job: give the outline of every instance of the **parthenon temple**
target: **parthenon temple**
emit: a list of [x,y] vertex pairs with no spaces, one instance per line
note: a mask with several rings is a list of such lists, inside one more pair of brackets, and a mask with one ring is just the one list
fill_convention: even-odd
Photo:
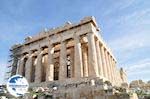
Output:
[[70,22],[66,22],[63,26],[58,27],[47,30],[46,29],[40,33],[34,36],[29,36],[25,38],[25,42],[22,44],[13,46],[11,50],[19,49],[20,50],[16,52],[17,58],[17,65],[14,70],[14,68],[12,68],[12,75],[15,74],[19,74],[25,77],[31,85],[35,83],[42,83],[55,82],[60,81],[60,82],[73,80],[76,81],[82,79],[88,79],[96,78],[104,80],[102,81],[106,81],[110,82],[113,86],[121,86],[122,83],[127,83],[127,79],[125,71],[121,68],[120,70],[116,67],[117,61],[109,47],[107,46],[102,37],[100,28],[98,26],[94,17],[84,17],[78,24],[74,24]]

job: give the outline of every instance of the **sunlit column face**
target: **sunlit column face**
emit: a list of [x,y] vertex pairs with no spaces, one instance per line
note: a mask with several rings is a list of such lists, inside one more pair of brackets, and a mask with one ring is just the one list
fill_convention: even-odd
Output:
[[48,49],[47,48],[48,52],[47,50],[48,54],[47,59],[48,63],[47,61],[46,72],[46,81],[51,81],[55,80],[55,76],[54,78],[55,74],[55,69],[54,65],[55,65],[54,61],[54,57],[55,53],[54,54],[55,46],[49,42]]
[[95,35],[93,33],[89,33],[87,34],[88,42],[88,48],[89,62],[89,67],[90,71],[89,72],[89,76],[94,77],[99,77],[98,67],[97,60],[96,48],[95,43]]
[[37,62],[37,56],[34,61],[34,65],[36,66]]
[[81,46],[80,37],[79,36],[75,36],[74,39],[74,77],[77,78],[83,77],[83,69],[82,56]]

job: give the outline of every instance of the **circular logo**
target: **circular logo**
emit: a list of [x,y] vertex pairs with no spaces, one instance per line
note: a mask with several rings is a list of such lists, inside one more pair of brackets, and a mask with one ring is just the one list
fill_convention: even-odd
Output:
[[7,89],[11,95],[15,96],[16,97],[23,96],[28,90],[29,85],[27,81],[23,76],[19,75],[16,75],[12,76],[12,77],[8,79],[7,85]]

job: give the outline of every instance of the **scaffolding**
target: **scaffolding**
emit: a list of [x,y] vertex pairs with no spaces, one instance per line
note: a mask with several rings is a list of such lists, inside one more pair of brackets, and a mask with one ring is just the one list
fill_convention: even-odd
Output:
[[19,52],[20,54],[21,48],[21,44],[17,44],[17,45],[12,46],[10,50],[9,49],[9,54],[7,63],[7,67],[5,75],[5,80],[6,82],[9,78],[10,77],[13,75],[15,75],[17,71],[18,61],[20,56]]

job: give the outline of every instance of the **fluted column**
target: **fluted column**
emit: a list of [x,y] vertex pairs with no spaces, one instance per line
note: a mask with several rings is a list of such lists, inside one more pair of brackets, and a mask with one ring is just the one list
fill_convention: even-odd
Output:
[[114,78],[113,67],[112,62],[112,58],[109,54],[109,59],[111,72],[111,80],[114,84]]
[[42,49],[40,47],[38,50],[37,63],[35,67],[35,82],[39,82],[37,83],[41,82],[42,76],[42,55],[43,57],[42,53]]
[[99,76],[104,77],[104,61],[102,53],[103,47],[102,49],[102,45],[99,41],[99,45],[100,55],[100,60],[99,58],[100,62],[100,65],[101,63],[100,68],[100,73],[101,75]]
[[78,36],[74,36],[74,41],[75,43],[74,48],[75,52],[74,61],[75,59],[74,63],[75,61],[74,65],[75,69],[74,67],[75,78],[78,78],[83,77],[83,69],[82,56],[81,45],[80,41],[80,37]]
[[32,52],[30,50],[28,57],[28,58],[25,65],[25,71],[26,69],[25,74],[25,76],[29,83],[30,81],[31,83],[31,72],[32,68],[31,70],[32,66],[32,61],[33,63],[32,58]]
[[71,62],[70,64],[71,68],[70,66],[71,73],[71,77],[74,77],[74,48],[73,47],[69,50],[71,50],[70,57],[70,62]]
[[92,33],[88,33],[87,37],[88,39],[88,52],[89,58],[88,56],[89,60],[89,76],[94,77],[99,77],[98,66],[97,61],[97,57],[95,56],[97,56],[96,52],[95,41],[94,34]]
[[107,69],[106,65],[107,67],[106,63],[105,50],[103,45],[102,44],[100,48],[101,48],[102,61],[103,71],[104,78],[105,77],[107,77]]
[[66,52],[67,54],[66,49],[66,42],[62,41],[60,47],[60,61],[59,74],[59,80],[64,80],[67,76],[67,61],[66,63],[67,59],[67,55]]
[[18,71],[18,75],[19,74],[23,76],[23,74],[21,73],[23,73],[24,61],[25,63],[24,58],[26,57],[22,56],[19,61]]
[[100,48],[100,43],[98,39],[96,41],[96,46],[97,58],[98,65],[99,75],[102,76],[103,76],[102,63],[101,55]]
[[117,68],[116,67],[114,59],[112,62],[113,64],[113,68],[115,77],[114,77],[116,85],[117,83],[118,79],[117,81],[118,77]]
[[86,45],[83,45],[82,49],[83,61],[83,73],[84,77],[88,77],[88,60],[87,51],[88,53]]
[[53,81],[54,79],[54,65],[53,60],[54,48],[52,44],[49,44],[48,49],[48,65],[46,71],[46,81]]
[[108,53],[106,50],[105,52],[107,64],[107,69],[108,73],[107,71],[108,77],[106,78],[108,78],[110,82],[111,80],[111,73],[109,60]]

